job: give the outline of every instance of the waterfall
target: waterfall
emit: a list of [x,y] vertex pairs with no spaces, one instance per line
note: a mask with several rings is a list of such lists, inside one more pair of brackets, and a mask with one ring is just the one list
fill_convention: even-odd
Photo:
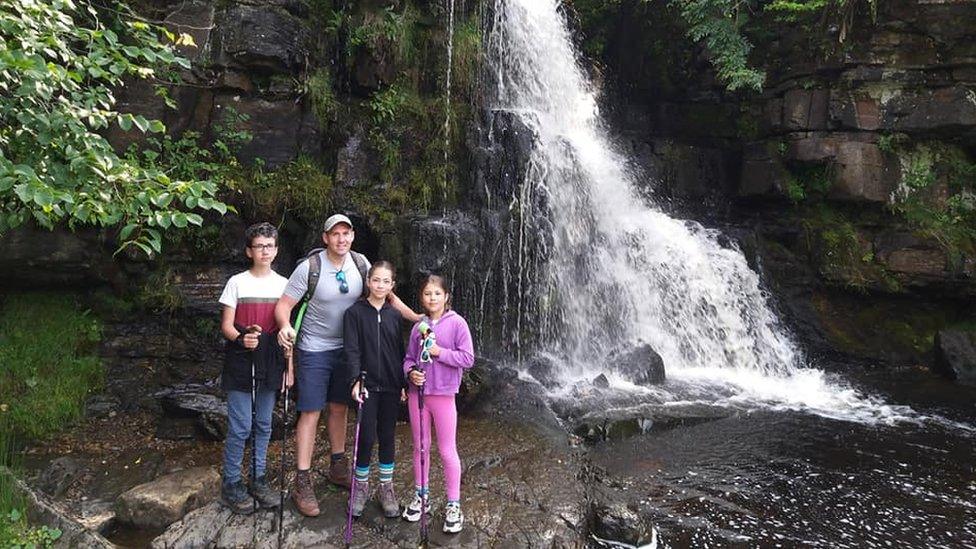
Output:
[[596,94],[579,65],[558,0],[497,0],[488,41],[488,60],[494,87],[492,109],[513,113],[533,134],[533,146],[525,178],[511,206],[519,224],[514,238],[514,272],[519,298],[515,333],[523,333],[530,322],[540,347],[568,358],[568,364],[583,365],[593,362],[595,339],[602,346],[621,346],[649,342],[662,356],[670,371],[693,368],[719,368],[784,375],[800,366],[800,353],[769,307],[759,279],[734,244],[720,244],[717,233],[693,222],[671,218],[637,191],[635,175],[628,170],[626,160],[615,151],[598,112]]
[[[451,85],[453,65],[454,18],[455,6],[455,0],[446,0],[447,8],[447,57],[445,81],[445,116],[443,128],[444,136],[444,154],[445,178],[450,177],[451,173],[449,169],[450,163],[450,131],[451,109]],[[444,208],[447,209],[447,180],[443,184],[443,198]]]

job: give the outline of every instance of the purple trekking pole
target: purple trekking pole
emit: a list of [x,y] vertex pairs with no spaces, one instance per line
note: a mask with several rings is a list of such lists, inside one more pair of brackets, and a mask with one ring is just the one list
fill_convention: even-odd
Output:
[[355,465],[357,460],[360,430],[363,401],[364,401],[366,373],[364,370],[359,373],[358,380],[359,386],[358,393],[359,399],[357,413],[356,426],[354,440],[351,479],[352,479],[348,505],[347,522],[345,532],[345,543],[348,548],[352,540],[352,521],[353,499],[356,489]]
[[[427,547],[428,539],[428,529],[426,513],[428,504],[428,483],[426,465],[426,446],[424,440],[424,395],[426,382],[419,387],[418,396],[418,404],[420,420],[418,425],[420,437],[420,456],[421,478],[421,505],[420,528],[420,547]],[[418,370],[424,375],[424,369],[418,363]]]

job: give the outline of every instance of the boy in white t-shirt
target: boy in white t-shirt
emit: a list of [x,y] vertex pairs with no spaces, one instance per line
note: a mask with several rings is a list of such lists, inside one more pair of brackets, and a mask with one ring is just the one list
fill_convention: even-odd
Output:
[[[270,267],[277,254],[277,229],[269,223],[258,223],[245,230],[246,253],[252,264],[250,269],[233,276],[228,281],[219,299],[222,306],[221,331],[226,341],[222,385],[227,394],[228,430],[224,451],[221,497],[223,503],[236,513],[248,514],[255,509],[254,501],[264,508],[277,507],[279,499],[265,481],[266,458],[272,425],[272,414],[279,389],[292,384],[293,372],[285,372],[276,337],[278,328],[274,318],[274,308],[288,281]],[[253,474],[248,488],[243,484],[241,468],[245,446],[252,434],[252,386],[255,391]]]

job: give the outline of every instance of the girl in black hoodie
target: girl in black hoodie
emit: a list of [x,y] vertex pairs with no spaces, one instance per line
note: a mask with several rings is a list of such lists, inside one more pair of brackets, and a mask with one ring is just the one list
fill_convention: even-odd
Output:
[[[399,516],[399,507],[393,487],[395,448],[394,428],[399,412],[399,402],[405,398],[404,390],[406,386],[402,363],[405,352],[401,330],[402,316],[386,301],[395,283],[395,269],[389,261],[378,261],[372,265],[367,275],[368,296],[352,305],[345,313],[343,327],[344,348],[350,379],[356,380],[352,388],[353,399],[360,404],[359,446],[355,460],[355,471],[351,504],[353,517],[360,517],[369,498],[369,472],[373,443],[379,438],[379,498],[385,517],[392,518]],[[361,390],[358,379],[365,372],[365,387]]]

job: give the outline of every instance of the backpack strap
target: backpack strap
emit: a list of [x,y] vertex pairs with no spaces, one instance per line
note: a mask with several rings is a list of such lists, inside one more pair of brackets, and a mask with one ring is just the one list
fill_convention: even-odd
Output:
[[316,252],[308,258],[309,263],[309,267],[306,292],[302,299],[302,300],[306,302],[312,299],[320,278],[322,263],[320,253]]
[[368,297],[369,291],[366,283],[368,275],[368,271],[367,262],[365,256],[357,252],[350,250],[350,253],[355,264],[361,276],[363,289],[362,293],[362,297]]
[[307,281],[307,288],[305,293],[299,302],[293,325],[297,333],[296,341],[301,338],[302,330],[301,331],[302,324],[308,305],[314,294],[320,278],[321,270],[321,254],[322,248],[317,248],[310,251],[301,261],[309,261],[309,267]]

